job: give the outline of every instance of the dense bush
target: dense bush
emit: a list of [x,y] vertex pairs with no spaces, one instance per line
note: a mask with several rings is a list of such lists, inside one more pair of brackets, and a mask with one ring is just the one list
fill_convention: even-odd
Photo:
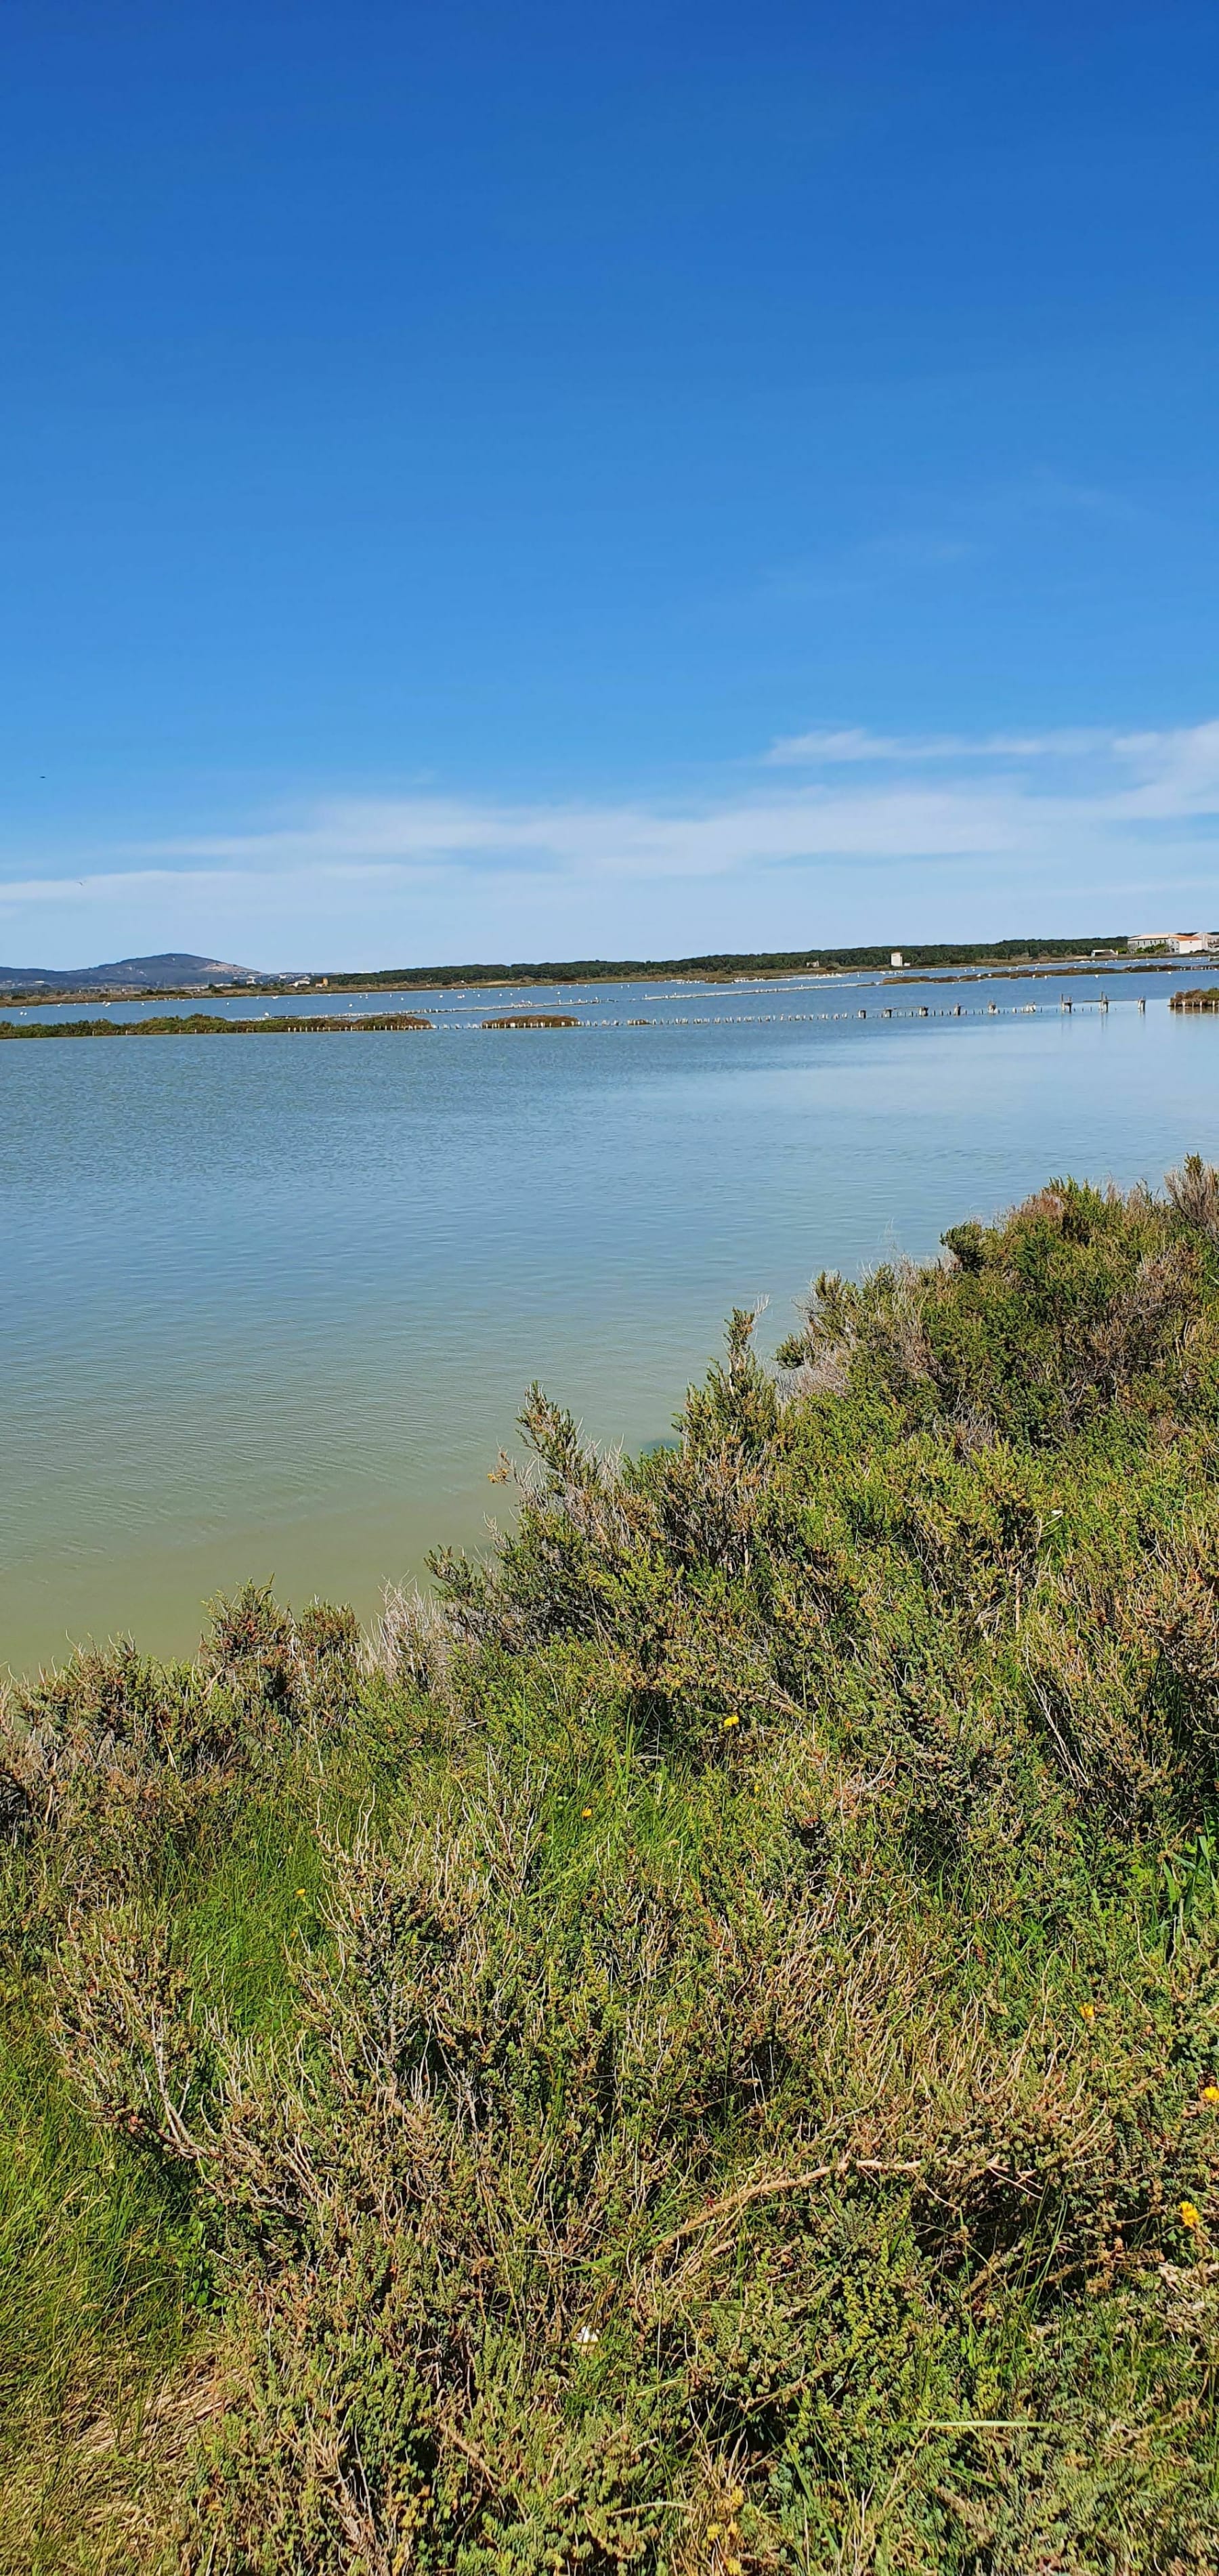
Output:
[[775,1373],[758,1360],[747,1316],[662,1449],[637,1461],[599,1458],[535,1389],[514,1527],[486,1563],[437,1558],[435,1595],[391,1598],[375,1641],[318,1604],[294,1621],[256,1590],[219,1606],[195,1664],[163,1669],[120,1647],[11,1694],[0,1731],[13,2073],[1,2099],[13,2292],[0,2322],[7,2484],[0,2564],[265,2576],[541,2576],[541,2570],[740,2571],[1193,2571],[1219,2559],[1213,2404],[1219,2322],[1219,1838],[1219,1182],[1192,1160],[1158,1200],[1056,1183],[999,1225],[954,1227],[942,1265],[820,1281]]

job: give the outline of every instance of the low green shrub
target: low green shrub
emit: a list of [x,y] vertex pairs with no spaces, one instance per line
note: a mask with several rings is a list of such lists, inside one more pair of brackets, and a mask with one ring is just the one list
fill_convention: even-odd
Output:
[[[1219,2560],[1214,2397],[1219,2346],[1219,1448],[1219,1181],[1191,1160],[1161,1199],[1054,1184],[999,1225],[953,1228],[943,1264],[822,1281],[771,1372],[743,1315],[664,1449],[607,1461],[534,1389],[514,1528],[484,1562],[438,1557],[432,1597],[393,1597],[375,1641],[317,1604],[294,1620],[256,1588],[218,1606],[194,1664],[162,1668],[115,1648],[13,1695],[0,1728],[15,2104],[53,2103],[61,2208],[46,2232],[47,2182],[14,2180],[12,2260],[37,2331],[7,2330],[8,2562],[75,2569],[86,2529],[97,2562],[233,2576],[542,2576],[542,2571],[948,2571],[948,2576],[1184,2576]],[[59,2270],[87,2327],[65,2372],[49,2283]]]

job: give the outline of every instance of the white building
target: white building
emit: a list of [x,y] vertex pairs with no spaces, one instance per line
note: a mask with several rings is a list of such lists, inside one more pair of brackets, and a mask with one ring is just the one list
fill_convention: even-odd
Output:
[[1219,951],[1219,932],[1194,930],[1174,933],[1136,934],[1129,937],[1128,946],[1131,951],[1162,949],[1179,956],[1204,955]]

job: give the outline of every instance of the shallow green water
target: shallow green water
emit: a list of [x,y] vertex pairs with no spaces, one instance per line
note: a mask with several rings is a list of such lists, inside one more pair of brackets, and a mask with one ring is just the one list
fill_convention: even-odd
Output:
[[[204,1595],[255,1573],[299,1601],[315,1591],[354,1599],[362,1614],[438,1540],[477,1541],[498,1501],[486,1474],[535,1375],[605,1440],[663,1437],[688,1376],[701,1371],[730,1305],[771,1298],[763,1333],[777,1340],[812,1272],[932,1252],[946,1223],[1005,1204],[1056,1171],[1152,1179],[1190,1147],[1219,1156],[1219,1020],[1174,1018],[1165,977],[1113,979],[1111,1011],[1059,1013],[1057,984],[895,988],[882,998],[896,1007],[1002,1004],[1002,1016],[880,1020],[876,987],[707,995],[615,988],[574,1005],[598,1026],[525,1035],[475,1031],[484,1007],[446,998],[440,1034],[84,1041],[0,1047],[5,1389],[0,1534],[0,1658],[19,1668],[61,1652],[70,1639],[128,1629],[158,1649],[192,1644]],[[767,1017],[833,1008],[838,1019]]]

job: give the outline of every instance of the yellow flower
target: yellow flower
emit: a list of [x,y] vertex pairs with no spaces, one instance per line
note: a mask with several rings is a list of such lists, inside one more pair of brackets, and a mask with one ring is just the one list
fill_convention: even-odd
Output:
[[1089,2024],[1095,2019],[1096,2008],[1091,2002],[1080,2005],[1081,2017]]
[[590,1807],[586,1807],[581,1810],[581,1815],[583,1819],[590,1819],[593,1811]]
[[726,1730],[738,1726],[740,1721],[738,1715],[733,1714],[725,1717],[723,1721],[723,1728]]
[[305,1898],[307,1892],[304,1887],[298,1887],[295,1892],[298,1898]]
[[1202,2088],[1201,2100],[1211,2106],[1219,2106],[1219,2085],[1210,2082]]
[[1190,2200],[1183,2200],[1180,2205],[1179,2214],[1182,2225],[1188,2229],[1198,2229],[1201,2225],[1201,2216],[1195,2205]]

